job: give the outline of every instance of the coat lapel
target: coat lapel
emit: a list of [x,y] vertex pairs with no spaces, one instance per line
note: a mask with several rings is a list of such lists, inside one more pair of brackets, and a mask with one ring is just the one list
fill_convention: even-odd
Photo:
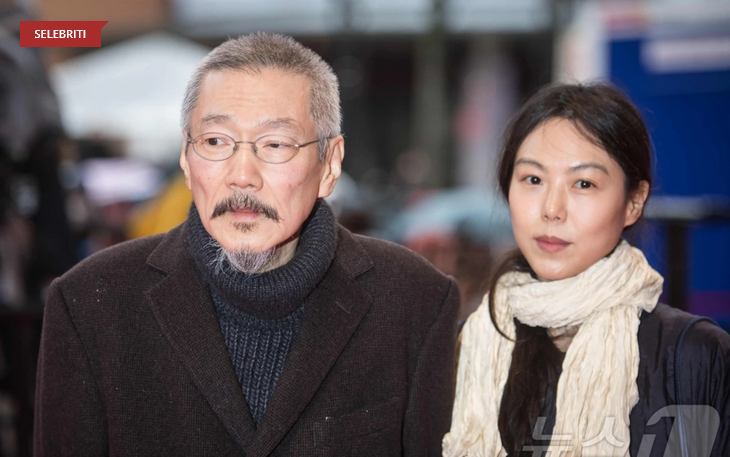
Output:
[[188,370],[194,382],[232,437],[245,450],[255,433],[256,428],[229,356],[210,295],[204,283],[195,270],[193,261],[187,250],[185,227],[181,226],[170,232],[148,259],[149,264],[168,275],[146,293],[155,316],[166,337]]
[[372,262],[366,253],[348,231],[339,228],[336,257],[327,274],[312,294],[306,305],[304,320],[289,353],[281,376],[278,381],[254,441],[249,449],[250,456],[264,456],[271,453],[295,423],[317,391],[372,303],[372,297],[356,282],[355,277],[372,267]]

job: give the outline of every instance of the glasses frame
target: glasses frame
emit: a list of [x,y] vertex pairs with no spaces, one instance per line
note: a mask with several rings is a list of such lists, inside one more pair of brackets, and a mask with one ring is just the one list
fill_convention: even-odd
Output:
[[[204,160],[214,162],[221,162],[229,159],[234,156],[238,149],[238,144],[249,144],[253,147],[249,148],[256,158],[265,163],[274,164],[283,164],[293,159],[298,153],[301,148],[319,142],[321,139],[317,139],[303,143],[298,143],[293,139],[284,135],[272,134],[263,135],[252,141],[237,141],[230,135],[218,132],[205,132],[200,134],[193,139],[188,131],[187,134],[186,143],[191,144],[196,155]],[[285,138],[291,141],[293,145],[296,149],[292,156],[281,162],[273,162],[265,160],[258,155],[255,145],[259,140],[269,136],[277,136]],[[195,143],[198,138],[209,134],[213,134],[225,136],[233,140],[233,146],[231,155],[221,159],[212,159],[205,157],[198,152]],[[328,140],[332,138],[327,138],[324,140]]]

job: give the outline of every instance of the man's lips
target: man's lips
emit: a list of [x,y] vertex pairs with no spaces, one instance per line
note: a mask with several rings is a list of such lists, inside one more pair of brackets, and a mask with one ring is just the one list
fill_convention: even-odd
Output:
[[249,222],[255,220],[261,216],[261,213],[247,209],[242,209],[238,210],[230,210],[229,213],[234,220],[241,222]]
[[535,239],[540,249],[548,253],[556,253],[561,251],[568,247],[571,243],[556,237],[540,236]]

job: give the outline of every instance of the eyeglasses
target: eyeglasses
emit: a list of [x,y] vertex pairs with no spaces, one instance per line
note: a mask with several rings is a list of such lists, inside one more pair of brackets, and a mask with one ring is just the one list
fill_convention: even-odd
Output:
[[279,164],[284,163],[292,159],[302,147],[317,143],[319,139],[300,144],[288,137],[279,135],[265,135],[252,142],[246,141],[236,141],[228,135],[214,132],[208,132],[191,139],[188,135],[187,143],[192,144],[195,153],[203,159],[211,161],[223,161],[233,156],[238,149],[238,144],[250,144],[252,151],[256,157],[266,163]]

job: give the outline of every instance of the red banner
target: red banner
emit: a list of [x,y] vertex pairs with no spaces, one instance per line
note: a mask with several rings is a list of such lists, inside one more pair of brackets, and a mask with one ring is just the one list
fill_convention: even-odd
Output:
[[101,30],[109,21],[20,21],[20,47],[101,47]]

